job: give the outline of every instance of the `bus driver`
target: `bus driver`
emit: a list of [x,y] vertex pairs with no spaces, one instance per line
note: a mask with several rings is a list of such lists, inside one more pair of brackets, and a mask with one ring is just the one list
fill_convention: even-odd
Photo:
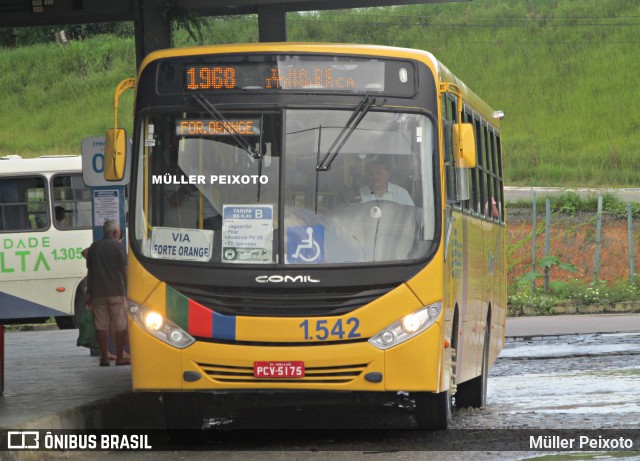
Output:
[[407,190],[393,183],[389,182],[390,170],[389,164],[381,158],[375,158],[366,164],[366,170],[367,184],[360,186],[359,190],[360,196],[360,201],[363,203],[373,201],[383,200],[395,202],[404,205],[415,206]]

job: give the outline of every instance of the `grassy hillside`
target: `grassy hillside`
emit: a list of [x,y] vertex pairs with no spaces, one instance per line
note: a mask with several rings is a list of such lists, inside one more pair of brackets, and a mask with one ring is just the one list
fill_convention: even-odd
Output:
[[[640,167],[640,114],[637,110],[637,77],[640,73],[640,2],[634,0],[474,0],[469,2],[288,15],[289,40],[374,43],[428,49],[496,109],[504,109],[503,136],[507,185],[580,185],[637,186]],[[100,134],[111,121],[112,89],[120,79],[134,74],[133,40],[101,37],[62,47],[54,44],[0,51],[0,94],[4,94],[0,123],[0,153],[40,154],[47,152],[77,152],[83,136]],[[210,19],[202,23],[203,43],[257,41],[257,21],[254,16],[228,20]],[[175,32],[175,46],[194,44],[183,30]],[[130,117],[124,121],[130,124],[131,102],[125,102],[122,113]]]
[[[0,113],[0,155],[19,154],[27,157],[48,154],[79,154],[83,137],[102,135],[109,124],[113,125],[113,89],[120,80],[129,76],[135,76],[135,51],[133,39],[118,39],[102,36],[84,42],[74,41],[65,46],[50,44],[0,50],[0,91],[2,103]],[[123,101],[123,108],[120,112],[124,126],[131,126],[133,96],[128,94]]]

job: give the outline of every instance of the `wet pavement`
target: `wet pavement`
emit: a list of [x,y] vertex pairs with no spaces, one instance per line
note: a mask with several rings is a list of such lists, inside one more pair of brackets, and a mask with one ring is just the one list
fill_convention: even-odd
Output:
[[45,428],[80,427],[87,424],[82,409],[98,401],[115,397],[131,390],[130,367],[98,367],[99,358],[90,356],[89,349],[76,346],[78,330],[52,330],[45,331],[5,332],[5,372],[4,393],[0,400],[0,428]]
[[[508,319],[508,337],[503,351],[490,372],[487,407],[479,409],[453,410],[453,430],[498,429],[640,429],[640,314],[573,318],[564,321],[561,317]],[[152,394],[136,394],[130,391],[130,367],[98,367],[98,357],[91,357],[87,349],[75,347],[76,329],[33,332],[10,332],[6,334],[6,361],[5,394],[0,399],[0,429],[72,429],[163,428],[162,413],[158,397]],[[356,459],[348,453],[340,458],[335,450],[363,453],[387,453],[391,450],[419,450],[435,436],[414,430],[413,402],[410,396],[399,392],[395,397],[373,407],[353,405],[330,408],[320,404],[306,408],[294,406],[275,408],[246,399],[243,408],[211,418],[210,426],[224,429],[248,428],[247,422],[258,421],[268,429],[314,426],[321,432],[239,432],[240,436],[206,442],[202,450],[225,450],[225,459],[250,459],[251,450],[269,450],[265,459],[285,459],[280,450],[331,451],[331,455],[317,459]],[[477,455],[456,453],[451,459],[524,459],[525,453],[495,456],[486,453]],[[589,331],[596,326],[607,333],[563,334],[570,331],[561,325],[581,325]],[[401,456],[397,452],[392,459],[440,459],[411,451]],[[374,429],[371,434],[367,431],[345,436],[336,427]],[[69,459],[69,454],[47,453],[46,459]],[[112,453],[109,459],[128,459],[126,453]],[[176,459],[161,456],[156,451],[154,459]],[[189,459],[209,459],[203,454]]]
[[640,429],[640,333],[618,333],[614,334],[594,334],[547,337],[534,340],[508,339],[499,358],[491,369],[489,376],[487,406],[480,409],[467,410],[459,412],[456,427],[467,429],[479,428],[596,429]]

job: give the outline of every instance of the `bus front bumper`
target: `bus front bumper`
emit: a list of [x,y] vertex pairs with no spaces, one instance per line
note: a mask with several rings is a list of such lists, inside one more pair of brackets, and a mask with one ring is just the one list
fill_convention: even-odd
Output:
[[[273,390],[384,391],[423,391],[438,392],[442,365],[443,348],[441,319],[423,332],[405,342],[386,350],[380,350],[365,341],[326,344],[321,342],[310,344],[289,346],[280,344],[272,346],[268,344],[250,345],[197,341],[189,347],[178,349],[153,337],[133,322],[129,322],[129,328],[132,357],[132,377],[133,389],[137,391],[190,391],[243,390],[259,392]],[[254,366],[256,362],[304,364],[304,377],[279,377],[261,378],[254,376]]]

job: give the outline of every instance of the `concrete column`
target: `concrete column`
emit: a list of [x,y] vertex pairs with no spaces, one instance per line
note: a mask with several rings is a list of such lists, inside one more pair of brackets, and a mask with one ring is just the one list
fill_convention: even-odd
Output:
[[286,11],[282,5],[270,5],[266,6],[258,7],[258,15],[259,37],[259,42],[287,42],[287,36]]
[[153,51],[172,47],[171,26],[169,16],[164,0],[135,0],[134,23],[136,47],[136,59],[138,67],[146,55]]

